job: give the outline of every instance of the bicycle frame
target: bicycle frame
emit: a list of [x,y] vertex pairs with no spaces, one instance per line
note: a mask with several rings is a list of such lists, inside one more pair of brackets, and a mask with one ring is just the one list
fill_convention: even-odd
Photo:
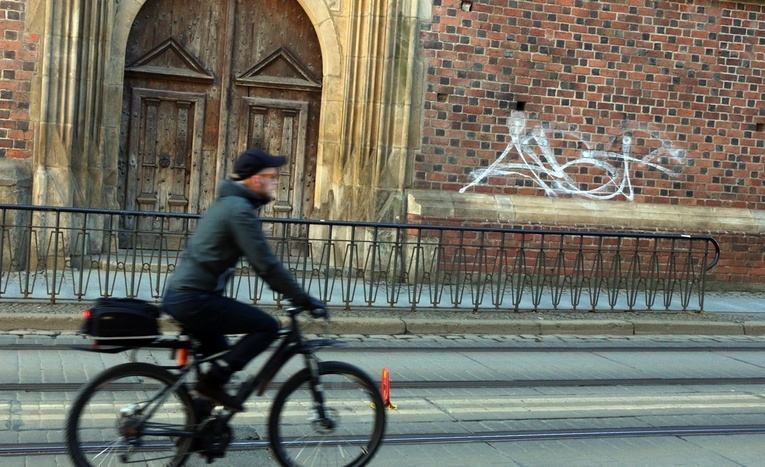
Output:
[[[316,350],[324,347],[343,346],[346,342],[328,339],[322,339],[304,340],[297,321],[297,312],[290,311],[291,325],[281,329],[278,334],[283,337],[277,348],[263,365],[257,374],[247,379],[242,385],[236,395],[237,399],[243,403],[256,391],[257,396],[262,396],[276,374],[290,359],[299,354],[304,355],[306,367],[310,372],[312,384],[316,401],[323,409],[323,402],[319,388],[318,373],[318,360],[315,354]],[[222,418],[227,422],[237,413],[232,411]]]

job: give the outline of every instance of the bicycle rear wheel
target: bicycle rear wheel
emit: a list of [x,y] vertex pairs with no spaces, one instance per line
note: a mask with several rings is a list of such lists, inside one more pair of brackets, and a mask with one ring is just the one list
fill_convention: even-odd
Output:
[[368,375],[354,366],[340,362],[320,362],[319,367],[320,379],[325,400],[326,417],[322,420],[316,410],[308,370],[302,370],[287,381],[276,395],[269,418],[269,430],[271,447],[278,461],[285,466],[323,465],[336,466],[362,466],[369,462],[380,445],[385,429],[385,410],[379,390]]
[[122,463],[136,463],[149,466],[180,466],[187,460],[193,438],[179,435],[194,430],[196,417],[192,400],[183,385],[167,393],[166,389],[174,384],[178,377],[161,367],[144,363],[126,363],[106,370],[80,391],[68,415],[66,425],[66,442],[69,455],[74,464],[79,467],[114,465]]

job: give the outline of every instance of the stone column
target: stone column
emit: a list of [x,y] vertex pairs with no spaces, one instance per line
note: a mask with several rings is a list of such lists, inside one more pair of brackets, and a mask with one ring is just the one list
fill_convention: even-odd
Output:
[[[105,72],[109,65],[109,39],[115,2],[99,0],[30,0],[28,29],[41,36],[39,72],[33,83],[34,103],[30,111],[38,123],[32,161],[32,177],[31,204],[45,206],[73,207],[118,208],[113,191],[104,186],[104,166],[107,159],[104,148],[104,109],[119,104],[105,102]],[[74,245],[80,242],[77,251],[100,251],[102,242],[100,231],[103,221],[99,216],[88,216],[88,226],[94,233],[87,238],[88,246],[82,248],[81,217],[38,212],[33,220],[38,240],[38,257],[69,259]],[[55,252],[49,246],[54,243],[59,246]]]
[[396,222],[402,220],[407,172],[415,149],[419,144],[419,115],[423,91],[422,66],[417,56],[417,40],[421,18],[429,14],[424,3],[414,0],[357,0],[348,4],[348,27],[346,45],[345,89],[338,152],[331,157],[324,155],[323,166],[324,173],[319,173],[317,198],[321,199],[323,216],[346,220],[351,212],[355,220]]
[[40,97],[38,106],[33,109],[39,122],[34,154],[34,172],[33,203],[40,205],[88,207],[116,207],[115,200],[105,196],[103,183],[104,139],[103,111],[104,107],[104,75],[108,60],[109,11],[112,3],[99,0],[40,0],[29,24],[43,36],[41,71],[35,86]]

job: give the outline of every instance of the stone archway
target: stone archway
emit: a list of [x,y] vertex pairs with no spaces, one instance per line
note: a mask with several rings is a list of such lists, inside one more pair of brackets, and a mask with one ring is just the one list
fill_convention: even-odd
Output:
[[[323,59],[319,79],[322,85],[321,106],[316,155],[316,185],[307,190],[313,193],[313,207],[319,207],[322,216],[347,218],[347,213],[353,212],[356,219],[391,219],[379,212],[403,212],[398,207],[418,138],[423,64],[416,51],[420,19],[428,19],[430,8],[427,2],[382,0],[295,0],[307,16],[317,35]],[[35,204],[82,207],[119,208],[124,203],[118,188],[121,177],[118,165],[122,127],[121,123],[126,51],[131,28],[146,0],[121,0],[115,3],[96,0],[35,0],[35,7],[28,10],[29,33],[40,34],[41,62],[32,89],[31,117],[36,123],[33,162],[34,177],[32,199]],[[227,158],[218,158],[215,174],[225,174],[228,169]]]
[[[104,2],[100,0],[39,0],[39,6],[29,11],[29,32],[41,35],[41,63],[32,88],[34,106],[30,110],[31,118],[37,122],[33,159],[34,183],[32,197],[34,203],[44,205],[79,206],[118,208],[125,203],[118,190],[120,175],[118,165],[121,136],[121,106],[125,76],[126,50],[131,28],[146,0],[126,0],[118,2]],[[335,110],[344,86],[340,82],[342,62],[338,35],[329,9],[323,0],[295,0],[318,35],[322,55],[330,61],[321,65],[314,78],[332,92],[322,94],[321,109],[327,104]],[[325,125],[326,116],[322,115],[318,124],[318,141],[326,140],[324,134],[336,124]],[[220,158],[213,174],[225,174],[228,168],[228,159]]]

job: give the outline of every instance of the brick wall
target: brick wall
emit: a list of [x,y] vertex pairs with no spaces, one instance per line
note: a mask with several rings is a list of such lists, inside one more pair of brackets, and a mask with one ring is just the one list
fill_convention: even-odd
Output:
[[39,42],[39,35],[25,33],[25,1],[0,0],[0,157],[21,158],[31,157],[32,153],[34,125],[29,116],[31,81],[37,66],[37,46]]
[[[765,147],[765,2],[737,3],[695,0],[686,2],[652,1],[639,2],[563,0],[553,1],[433,0],[433,20],[420,31],[421,49],[428,62],[425,113],[421,151],[415,160],[413,188],[455,191],[467,186],[477,174],[480,182],[467,189],[474,192],[550,196],[585,196],[616,202],[659,203],[765,209],[765,179],[762,175]],[[513,142],[511,131],[526,148],[522,157],[514,146],[497,165],[497,157]]]

